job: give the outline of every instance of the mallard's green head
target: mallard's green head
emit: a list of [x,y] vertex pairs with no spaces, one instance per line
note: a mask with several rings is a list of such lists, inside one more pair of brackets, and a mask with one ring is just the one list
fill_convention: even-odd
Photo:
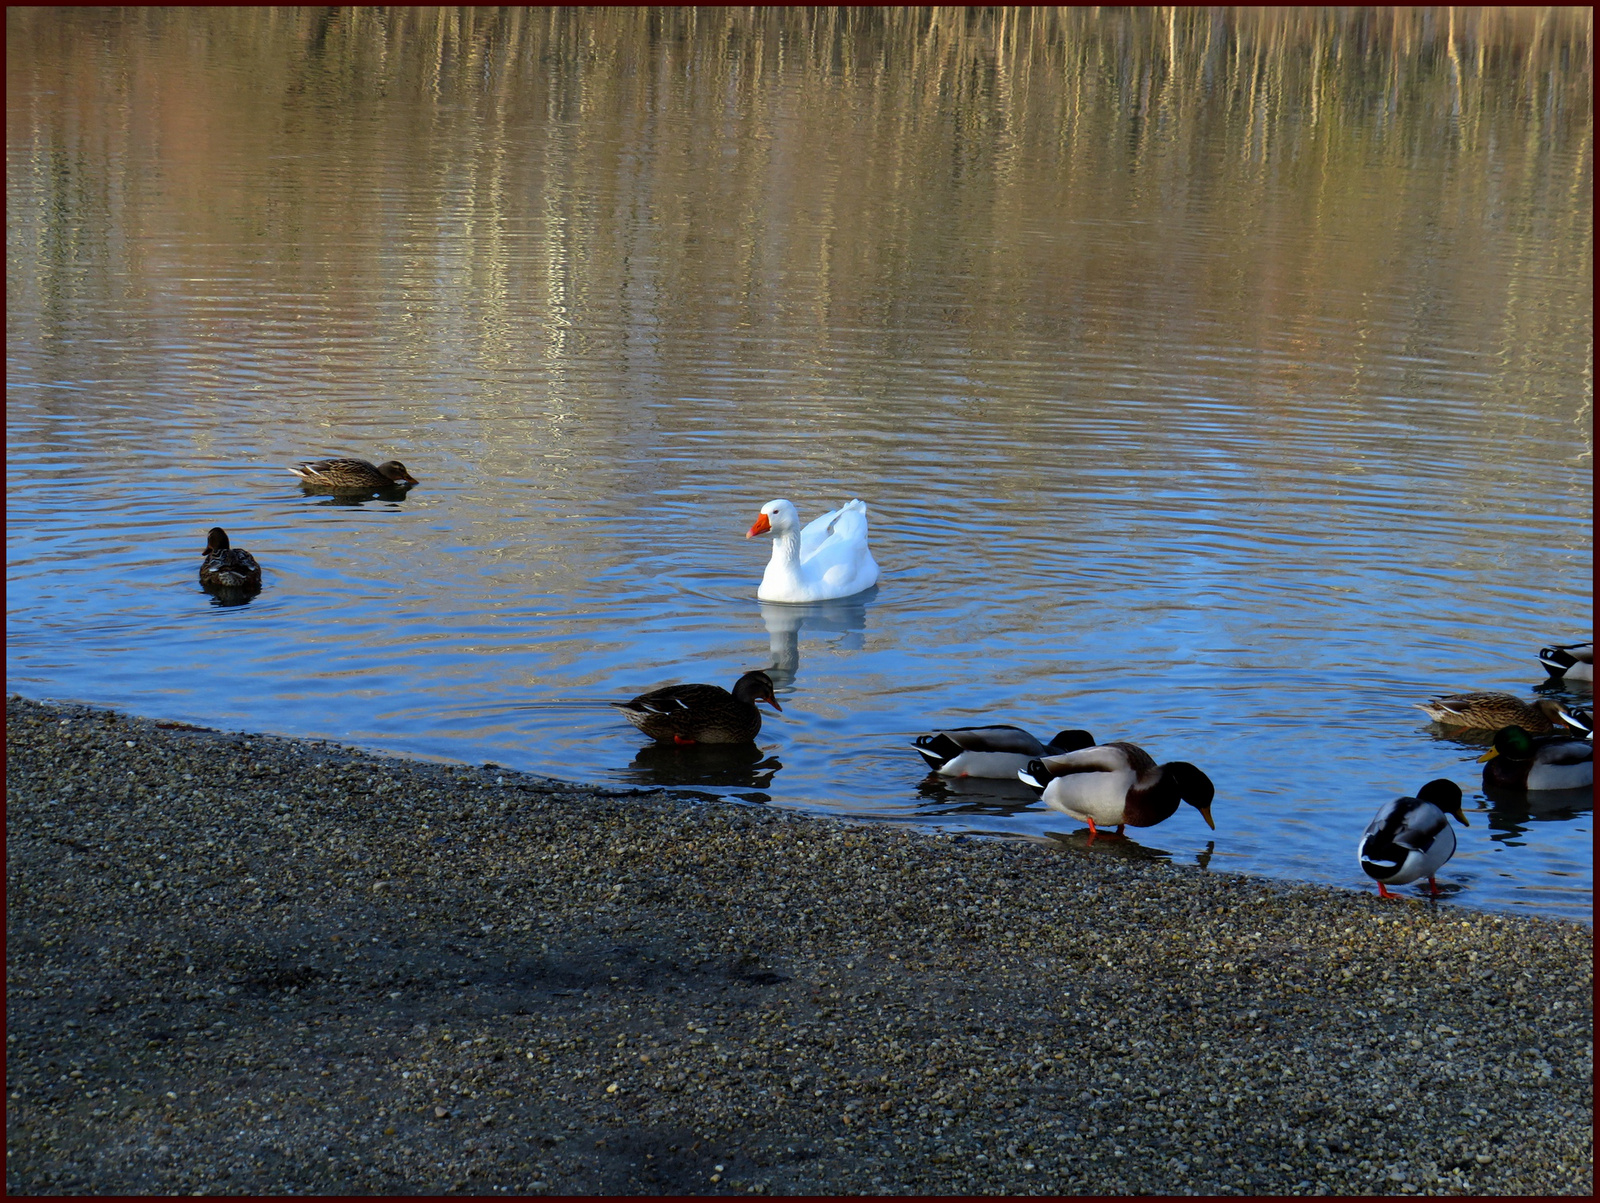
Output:
[[1498,756],[1503,756],[1510,760],[1531,760],[1534,752],[1533,739],[1522,726],[1513,725],[1504,728],[1496,733],[1493,747],[1479,758],[1479,762],[1486,762]]

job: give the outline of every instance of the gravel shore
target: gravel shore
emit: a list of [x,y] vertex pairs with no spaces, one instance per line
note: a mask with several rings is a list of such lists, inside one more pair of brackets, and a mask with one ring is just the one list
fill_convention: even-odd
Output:
[[1231,876],[1068,849],[857,826],[743,805],[607,793],[500,770],[376,757],[333,745],[217,732],[8,698],[8,1190],[13,1193],[1092,1194],[1169,1193],[1351,1193],[1592,1194],[1592,929]]

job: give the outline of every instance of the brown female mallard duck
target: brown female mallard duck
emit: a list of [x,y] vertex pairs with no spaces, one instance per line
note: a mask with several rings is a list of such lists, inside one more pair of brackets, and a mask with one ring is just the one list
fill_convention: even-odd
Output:
[[750,671],[741,676],[731,692],[710,684],[683,684],[650,691],[626,702],[612,702],[635,727],[656,739],[681,744],[731,744],[752,741],[760,731],[762,716],[755,703],[763,700],[781,712],[771,679],[762,671]]
[[222,527],[212,527],[208,533],[207,544],[199,571],[199,580],[202,587],[209,589],[241,591],[259,589],[261,585],[261,569],[252,555],[244,550],[231,548],[229,537]]
[[1514,724],[1533,734],[1548,734],[1559,726],[1587,732],[1588,726],[1552,698],[1540,698],[1529,704],[1508,693],[1479,691],[1437,697],[1425,704],[1414,704],[1436,722],[1451,727],[1496,731]]
[[366,461],[353,458],[334,458],[316,461],[304,461],[287,470],[300,478],[303,487],[337,492],[382,490],[387,491],[418,483],[399,461],[392,460],[376,466]]

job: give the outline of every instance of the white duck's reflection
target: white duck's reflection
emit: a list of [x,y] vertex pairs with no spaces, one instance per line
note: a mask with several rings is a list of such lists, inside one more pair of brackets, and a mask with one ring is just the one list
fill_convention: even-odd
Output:
[[684,745],[653,743],[640,748],[631,764],[623,772],[626,780],[640,785],[661,787],[698,786],[767,789],[782,765],[776,756],[765,756],[753,740],[742,744],[704,744]]
[[771,666],[766,670],[776,686],[787,688],[793,685],[799,662],[799,637],[801,631],[838,633],[842,636],[833,645],[844,650],[859,650],[863,647],[868,606],[877,595],[877,586],[848,597],[810,603],[759,602],[762,618],[769,635]]

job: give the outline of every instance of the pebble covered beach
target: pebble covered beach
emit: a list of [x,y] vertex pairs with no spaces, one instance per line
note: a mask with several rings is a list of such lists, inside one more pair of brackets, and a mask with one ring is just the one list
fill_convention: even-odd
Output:
[[1463,911],[1443,902],[1295,886],[1066,848],[853,825],[743,804],[599,791],[497,769],[379,757],[335,745],[215,731],[9,697],[7,708],[8,1190],[13,1193],[1090,1194],[1592,1194],[1592,929],[1581,924]]

